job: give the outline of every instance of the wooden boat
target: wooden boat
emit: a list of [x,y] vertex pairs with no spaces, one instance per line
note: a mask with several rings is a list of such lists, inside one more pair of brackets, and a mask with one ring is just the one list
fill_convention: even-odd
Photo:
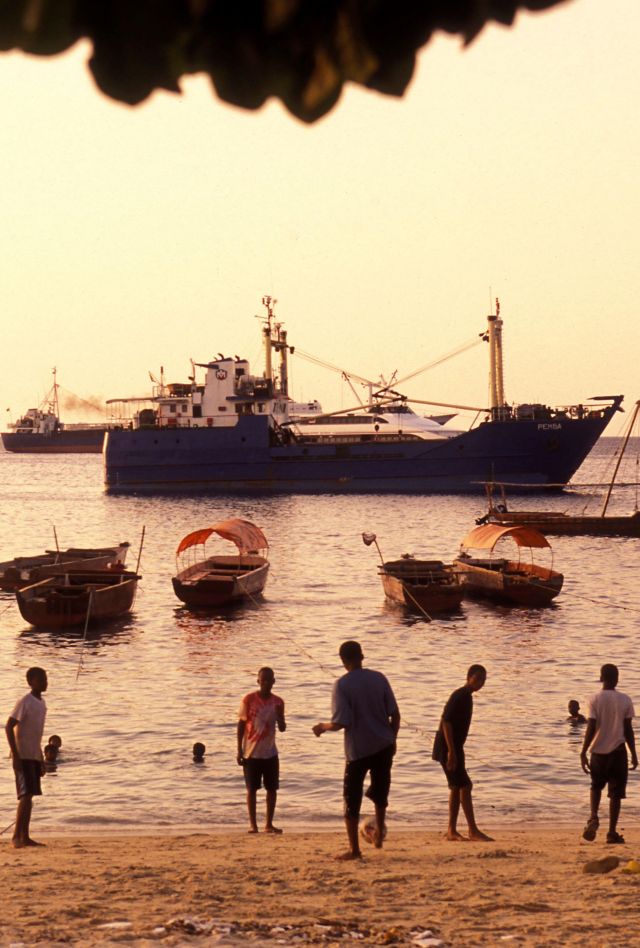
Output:
[[115,569],[90,570],[73,568],[59,575],[50,576],[36,583],[16,591],[16,599],[21,615],[31,625],[54,630],[96,623],[118,617],[130,611],[134,601],[138,582],[140,577],[137,573]]
[[43,553],[30,556],[16,557],[11,560],[0,563],[0,589],[13,592],[47,577],[59,574],[62,568],[77,567],[89,570],[106,568],[112,565],[124,566],[130,543],[124,542],[114,546],[98,548],[71,548],[61,551],[48,550]]
[[[530,526],[486,524],[473,529],[461,543],[461,552],[454,564],[459,574],[466,594],[472,597],[486,597],[513,604],[532,607],[546,606],[558,595],[562,588],[564,578],[562,574],[533,562],[532,549],[550,548],[550,544],[544,535]],[[500,540],[512,539],[518,547],[518,559],[514,560],[492,556],[494,549]],[[521,559],[520,550],[527,547],[531,552],[531,562],[525,562]],[[471,554],[469,550],[488,551],[488,556],[478,557]]]
[[464,595],[464,591],[459,575],[452,566],[437,560],[422,560],[406,555],[399,560],[383,562],[378,569],[386,597],[390,600],[404,605],[411,609],[430,614],[452,611],[459,607]]
[[[263,532],[250,521],[234,518],[191,533],[183,538],[176,551],[177,575],[172,578],[174,592],[179,599],[190,607],[215,607],[253,598],[263,591],[268,577],[269,563],[265,554],[269,547]],[[238,549],[238,554],[206,556],[205,545],[213,533],[233,543]],[[189,565],[184,565],[187,558],[194,559]],[[197,551],[201,546],[202,550],[199,559]]]
[[[538,510],[514,511],[508,509],[504,484],[489,483],[485,485],[488,501],[488,513],[483,517],[478,519],[478,523],[493,523],[505,525],[520,524],[532,526],[544,534],[557,535],[584,535],[640,537],[640,514],[638,510],[628,515],[608,515],[607,512],[612,492],[619,468],[640,409],[640,400],[635,405],[613,473],[600,514],[590,515],[585,514],[573,515],[560,511]],[[500,499],[496,501],[493,496],[497,487],[500,493]]]
[[381,579],[386,598],[391,601],[399,603],[430,618],[430,614],[452,611],[459,607],[464,595],[464,591],[458,574],[452,565],[445,565],[442,561],[417,559],[411,555],[405,554],[398,560],[384,561],[375,533],[362,533],[362,539],[366,547],[375,544],[380,560],[378,572]]

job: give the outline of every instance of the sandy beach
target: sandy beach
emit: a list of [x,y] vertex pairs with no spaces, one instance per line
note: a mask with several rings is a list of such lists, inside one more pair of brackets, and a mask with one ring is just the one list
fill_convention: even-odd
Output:
[[[512,942],[529,945],[637,945],[636,924],[640,877],[621,870],[640,849],[639,841],[627,832],[627,845],[615,847],[581,841],[579,826],[552,829],[489,827],[497,840],[492,843],[448,843],[434,832],[391,831],[383,851],[367,847],[361,862],[336,862],[333,856],[344,849],[344,836],[337,833],[285,832],[280,838],[236,832],[166,836],[49,837],[44,848],[16,851],[2,841],[0,883],[3,893],[0,944],[162,944],[173,945],[206,943],[339,944],[491,945]],[[620,866],[608,874],[584,874],[585,863],[611,854],[620,857]]]

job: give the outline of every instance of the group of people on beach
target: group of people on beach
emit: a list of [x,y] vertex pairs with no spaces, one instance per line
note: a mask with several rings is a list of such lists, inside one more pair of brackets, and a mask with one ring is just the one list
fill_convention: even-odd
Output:
[[[333,684],[331,721],[317,723],[312,729],[317,738],[328,732],[344,730],[345,767],[343,783],[344,815],[349,849],[335,858],[348,860],[361,859],[360,838],[381,849],[386,835],[386,815],[398,732],[401,724],[400,711],[390,683],[381,672],[363,667],[364,655],[360,643],[351,640],[342,643],[338,653],[346,672]],[[578,702],[569,702],[570,722],[587,723],[580,758],[582,770],[591,776],[590,815],[582,835],[585,840],[594,841],[599,827],[599,810],[603,788],[608,787],[609,817],[607,844],[625,843],[617,828],[621,802],[626,796],[629,748],[632,770],[638,766],[633,727],[634,708],[629,696],[617,690],[619,671],[614,664],[604,664],[600,673],[601,690],[590,699],[586,719],[580,714]],[[237,763],[243,767],[250,833],[258,833],[257,792],[264,786],[266,797],[265,833],[281,834],[282,830],[273,824],[279,786],[279,760],[275,731],[286,731],[284,699],[274,694],[275,673],[267,666],[258,671],[258,690],[245,695],[240,702],[237,729]],[[469,667],[464,684],[453,692],[445,704],[433,744],[432,757],[442,767],[449,789],[449,818],[445,838],[451,841],[492,841],[476,824],[472,798],[472,782],[466,769],[465,746],[473,714],[473,695],[487,683],[487,670],[478,663]],[[19,700],[8,719],[5,728],[15,776],[18,804],[12,844],[17,848],[41,845],[30,837],[30,825],[33,797],[41,794],[41,777],[45,771],[45,758],[41,749],[46,713],[44,697],[48,684],[46,670],[33,666],[25,675],[31,691]],[[359,826],[366,775],[370,776],[366,796],[374,803],[375,818]],[[193,749],[195,761],[202,761],[206,747],[198,741]],[[460,807],[469,831],[465,837],[457,829]]]

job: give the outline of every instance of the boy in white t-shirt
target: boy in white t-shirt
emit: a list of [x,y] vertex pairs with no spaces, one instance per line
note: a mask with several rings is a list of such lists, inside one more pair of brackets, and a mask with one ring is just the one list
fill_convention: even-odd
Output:
[[41,777],[44,772],[44,763],[41,746],[46,714],[46,705],[42,695],[47,689],[48,683],[45,669],[33,667],[27,671],[26,678],[32,690],[18,701],[7,721],[5,730],[10,748],[16,783],[18,802],[17,813],[12,843],[15,848],[43,845],[31,839],[29,833],[33,796],[41,794]]
[[[624,844],[624,838],[616,831],[621,805],[621,800],[625,798],[628,773],[627,745],[631,753],[631,768],[636,769],[638,765],[632,721],[635,712],[630,696],[616,690],[619,674],[617,666],[613,664],[604,664],[601,669],[600,679],[603,688],[589,700],[588,721],[580,757],[582,769],[591,776],[591,791],[590,795],[591,813],[582,835],[585,840],[591,841],[595,839],[599,824],[598,813],[602,791],[606,785],[610,802],[609,827],[607,835],[607,844]],[[590,760],[586,755],[590,749]]]

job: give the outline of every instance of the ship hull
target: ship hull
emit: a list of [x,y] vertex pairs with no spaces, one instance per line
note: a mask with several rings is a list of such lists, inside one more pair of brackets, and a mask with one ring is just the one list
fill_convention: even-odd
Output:
[[5,450],[13,453],[46,454],[77,453],[101,453],[106,429],[74,429],[55,432],[50,434],[35,433],[23,433],[7,432],[0,435]]
[[222,493],[338,493],[342,494],[478,492],[485,481],[496,480],[520,485],[561,486],[569,481],[606,427],[616,407],[607,407],[596,417],[549,422],[533,420],[490,421],[450,439],[429,441],[408,439],[317,442],[294,441],[288,444],[273,444],[267,416],[240,416],[235,426],[211,428],[156,428],[109,431],[104,444],[105,485],[108,492],[203,491]]

